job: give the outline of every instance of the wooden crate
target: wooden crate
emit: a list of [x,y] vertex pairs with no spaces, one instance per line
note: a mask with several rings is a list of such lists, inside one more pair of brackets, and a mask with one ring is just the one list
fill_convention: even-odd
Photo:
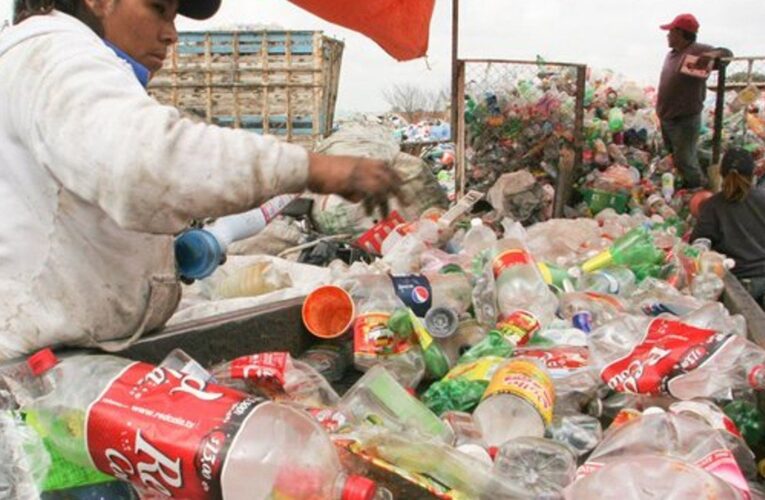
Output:
[[150,82],[149,91],[158,101],[178,108],[188,115],[210,123],[274,135],[310,147],[331,132],[337,95],[341,61],[344,44],[317,31],[211,31],[211,32],[180,32],[178,43],[172,47],[164,66]]

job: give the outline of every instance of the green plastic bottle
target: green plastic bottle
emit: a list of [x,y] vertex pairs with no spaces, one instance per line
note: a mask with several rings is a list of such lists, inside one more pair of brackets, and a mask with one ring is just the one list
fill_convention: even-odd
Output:
[[421,347],[426,371],[426,377],[432,380],[441,378],[446,375],[449,370],[449,361],[438,343],[434,342],[433,338],[424,326],[419,318],[409,309],[409,319],[412,325],[412,329]]
[[487,356],[468,363],[458,364],[441,380],[434,383],[423,393],[421,400],[428,408],[439,416],[446,411],[461,411],[470,412],[478,405],[496,369],[505,362],[505,357]]
[[649,230],[643,226],[638,226],[619,238],[606,250],[585,262],[580,268],[585,272],[592,272],[601,268],[616,265],[621,265],[630,267],[660,264],[664,258],[664,253],[655,245]]
[[765,418],[754,403],[743,400],[736,400],[724,406],[723,410],[734,422],[748,445],[752,448],[756,447],[762,443],[765,436]]
[[491,330],[484,339],[474,345],[459,358],[458,365],[477,361],[480,358],[487,356],[495,356],[503,358],[510,357],[514,351],[514,347],[499,330]]

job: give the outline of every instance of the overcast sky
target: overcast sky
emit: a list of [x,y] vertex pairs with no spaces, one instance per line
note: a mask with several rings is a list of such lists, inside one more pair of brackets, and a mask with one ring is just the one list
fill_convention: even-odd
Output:
[[[610,68],[642,83],[655,84],[667,48],[665,36],[657,25],[670,21],[677,13],[693,12],[701,24],[699,40],[706,43],[728,46],[736,55],[765,56],[765,1],[761,0],[571,0],[536,0],[523,2],[508,0],[461,0],[460,58],[490,58],[533,59],[537,54],[551,61],[585,63],[595,68]],[[272,23],[287,29],[323,30],[327,34],[345,41],[338,105],[340,111],[380,111],[387,108],[381,92],[394,83],[412,83],[437,89],[448,85],[450,76],[451,0],[437,0],[431,28],[430,47],[427,63],[422,59],[404,63],[397,62],[371,41],[359,34],[327,23],[284,0],[223,0],[223,7],[213,19],[201,23],[179,18],[180,30],[202,30],[235,23]],[[0,0],[0,20],[10,18],[12,0]]]

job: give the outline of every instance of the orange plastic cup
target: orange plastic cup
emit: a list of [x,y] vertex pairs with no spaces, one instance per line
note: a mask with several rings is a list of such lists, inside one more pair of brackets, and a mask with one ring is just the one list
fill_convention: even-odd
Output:
[[314,289],[306,298],[302,307],[302,319],[309,332],[322,339],[329,339],[341,336],[349,329],[355,317],[355,305],[350,295],[343,288],[333,285],[327,285]]

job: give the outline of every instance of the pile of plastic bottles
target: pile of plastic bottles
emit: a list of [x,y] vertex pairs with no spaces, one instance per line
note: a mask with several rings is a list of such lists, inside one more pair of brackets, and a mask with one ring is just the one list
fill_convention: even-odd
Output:
[[[148,498],[301,499],[390,499],[388,488],[367,478],[373,468],[391,472],[440,498],[741,498],[759,498],[763,493],[754,451],[762,458],[765,419],[756,404],[755,391],[765,390],[765,349],[748,340],[745,318],[730,314],[719,300],[726,271],[736,264],[710,248],[709,241],[684,242],[684,224],[663,205],[649,215],[602,210],[595,219],[554,219],[526,228],[511,220],[492,222],[470,216],[480,196],[472,192],[447,211],[432,211],[415,221],[396,224],[378,243],[382,258],[372,264],[331,264],[333,286],[343,289],[353,301],[351,327],[294,358],[287,352],[250,353],[206,367],[177,350],[157,366],[112,356],[84,354],[59,359],[45,350],[2,377],[6,410],[0,423],[5,459],[0,467],[0,489],[55,489],[120,479]],[[129,498],[130,490],[109,498]]]
[[424,120],[417,123],[409,124],[399,123],[393,134],[398,141],[403,143],[410,142],[419,142],[448,141],[451,136],[451,127],[449,123],[439,118],[434,120]]
[[[609,207],[622,214],[641,205],[651,194],[662,193],[668,202],[674,191],[682,192],[682,180],[664,149],[658,120],[655,113],[656,89],[652,86],[642,86],[610,71],[590,71],[587,78],[584,102],[584,144],[581,167],[575,173],[575,195],[571,202],[574,215],[589,216]],[[532,173],[542,185],[554,186],[563,151],[572,148],[575,99],[570,91],[571,83],[565,74],[515,81],[500,88],[469,89],[466,100],[468,187],[487,191],[502,174],[524,169]],[[745,147],[759,162],[758,177],[765,175],[765,97],[754,86],[740,91],[727,93],[722,147],[732,144]],[[711,92],[706,101],[700,143],[700,157],[703,168],[711,163],[711,144],[714,127],[715,94]]]

